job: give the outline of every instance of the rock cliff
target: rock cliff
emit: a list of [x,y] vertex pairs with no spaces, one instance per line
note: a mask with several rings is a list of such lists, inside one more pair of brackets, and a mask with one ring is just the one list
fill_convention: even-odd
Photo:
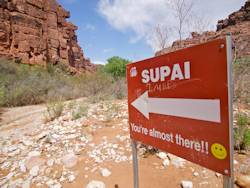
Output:
[[89,59],[84,58],[83,52],[79,45],[78,45],[76,33],[77,27],[66,20],[70,17],[70,13],[63,8],[56,0],[0,0],[0,56],[4,56],[19,59],[24,63],[33,64],[40,64],[44,65],[47,63],[58,63],[56,62],[64,63],[76,69],[89,70],[94,70],[94,65],[90,63]]
[[164,54],[178,49],[187,47],[219,38],[223,37],[228,34],[231,34],[234,42],[235,50],[235,54],[237,57],[241,57],[250,56],[250,0],[247,0],[244,6],[242,6],[240,10],[229,15],[229,17],[223,20],[218,21],[217,27],[217,31],[210,31],[204,32],[200,34],[196,32],[191,33],[191,38],[181,41],[177,41],[173,42],[172,46],[168,48],[162,50],[156,53],[156,56]]

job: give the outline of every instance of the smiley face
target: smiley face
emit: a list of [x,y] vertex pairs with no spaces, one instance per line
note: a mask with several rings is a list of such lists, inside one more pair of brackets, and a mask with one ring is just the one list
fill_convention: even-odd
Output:
[[227,156],[227,151],[224,146],[218,143],[214,143],[213,145],[212,143],[211,150],[211,151],[214,157],[221,160],[225,159]]

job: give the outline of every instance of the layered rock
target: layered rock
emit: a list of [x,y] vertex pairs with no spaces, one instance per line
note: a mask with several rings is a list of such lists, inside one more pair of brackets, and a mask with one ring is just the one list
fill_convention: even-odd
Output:
[[77,27],[66,20],[70,17],[70,13],[63,8],[56,0],[0,0],[0,55],[20,59],[23,63],[34,64],[40,64],[44,65],[47,63],[55,63],[59,62],[64,63],[78,69],[93,70],[94,67],[89,60],[84,58],[83,52],[79,45],[78,45],[76,33]]
[[227,34],[231,34],[234,42],[235,50],[235,54],[237,57],[241,57],[250,56],[250,0],[247,0],[244,6],[242,6],[240,10],[229,15],[228,19],[218,21],[217,27],[217,31],[210,31],[204,32],[200,34],[195,32],[191,33],[191,38],[181,41],[177,41],[173,42],[172,46],[168,48],[162,50],[156,53],[156,55],[161,55],[182,48],[188,47],[205,42],[226,36]]

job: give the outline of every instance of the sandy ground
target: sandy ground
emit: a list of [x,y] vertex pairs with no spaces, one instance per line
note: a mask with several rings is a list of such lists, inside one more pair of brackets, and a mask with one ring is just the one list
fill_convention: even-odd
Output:
[[[139,158],[139,184],[141,188],[170,188],[181,187],[181,180],[192,181],[195,188],[197,187],[211,188],[222,187],[222,177],[214,172],[194,164],[186,161],[183,167],[177,167],[171,163],[167,166],[164,166],[161,159],[155,155],[141,155]],[[76,174],[76,179],[70,183],[66,181],[61,183],[62,187],[69,188],[76,188],[85,187],[92,180],[99,180],[104,182],[107,188],[133,188],[133,166],[131,160],[117,163],[111,160],[102,162],[101,164],[97,164],[93,159],[89,157],[88,152],[92,148],[88,144],[78,155],[78,164],[69,169]],[[13,108],[6,108],[1,110],[0,133],[0,137],[11,137],[20,138],[39,128],[39,127],[43,122],[44,113],[47,108],[43,105],[38,105],[36,106],[32,106]],[[109,143],[124,145],[127,144],[116,140],[116,135],[129,135],[128,130],[124,131],[124,125],[120,126],[122,122],[123,118],[118,118],[114,121],[104,123],[104,121],[92,118],[88,119],[88,124],[100,124],[99,128],[92,132],[93,138],[90,144],[93,143],[96,145],[102,144],[104,138],[106,138]],[[236,154],[235,157],[238,162],[235,166],[236,172],[239,171],[240,164],[249,160],[249,155],[240,155]],[[107,177],[103,177],[100,172],[99,168],[106,168],[111,171],[111,175]],[[10,171],[0,169],[0,180],[4,178]],[[38,186],[38,182],[32,183],[31,187],[48,187],[42,184]],[[113,103],[119,103],[126,104],[126,101],[117,101]],[[131,150],[127,150],[126,154],[131,157]],[[54,166],[54,168],[62,168],[58,167]]]

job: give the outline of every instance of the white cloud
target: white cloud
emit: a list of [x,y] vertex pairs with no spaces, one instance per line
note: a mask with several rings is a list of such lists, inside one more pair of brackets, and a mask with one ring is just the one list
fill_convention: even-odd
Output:
[[[112,27],[123,32],[132,31],[136,34],[129,39],[129,43],[135,43],[142,39],[146,40],[147,43],[151,46],[153,50],[157,50],[156,42],[154,41],[154,37],[153,32],[156,25],[160,24],[172,29],[176,27],[177,22],[169,3],[170,0],[99,0],[98,7],[99,12],[107,21]],[[243,5],[245,0],[212,0],[208,1],[198,0],[193,0],[194,4],[194,15],[199,16],[206,19],[214,21],[210,24],[216,25],[216,21],[223,18],[227,17],[229,13],[238,9]],[[172,41],[178,37],[177,32],[171,32],[169,38],[169,42]],[[188,31],[194,30],[193,24],[189,24],[186,29]],[[207,29],[212,28],[209,24]],[[189,34],[187,31],[185,37]]]
[[98,6],[100,14],[101,13],[111,26],[120,31],[125,31],[130,30],[134,31],[136,35],[132,37],[129,42],[134,43],[143,38],[146,38],[147,42],[153,47],[152,41],[150,40],[152,32],[151,32],[157,21],[157,20],[162,22],[166,21],[166,18],[169,18],[166,5],[166,0],[107,0],[100,0]]
[[107,61],[102,61],[97,60],[93,61],[93,63],[99,65],[103,65],[107,64]]

